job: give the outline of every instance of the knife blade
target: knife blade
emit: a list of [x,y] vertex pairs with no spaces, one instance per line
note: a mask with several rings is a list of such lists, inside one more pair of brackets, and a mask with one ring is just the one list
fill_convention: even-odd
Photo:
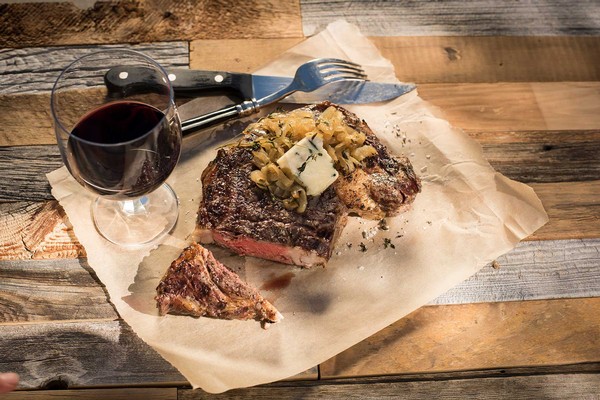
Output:
[[[197,96],[211,92],[231,92],[239,94],[244,100],[259,99],[265,97],[289,85],[293,78],[285,77],[258,75],[221,71],[215,71],[180,69],[172,69],[167,72],[176,96]],[[318,102],[327,100],[339,104],[364,104],[389,100],[400,96],[414,90],[416,86],[410,83],[383,83],[366,81],[364,82],[354,82],[350,85],[346,82],[335,82],[324,86],[312,92],[298,92],[285,98],[280,102],[305,104]],[[154,74],[144,67],[138,66],[123,66],[110,69],[105,76],[105,83],[110,92],[119,92],[126,96],[140,87],[139,82],[144,82],[144,86],[156,79]]]

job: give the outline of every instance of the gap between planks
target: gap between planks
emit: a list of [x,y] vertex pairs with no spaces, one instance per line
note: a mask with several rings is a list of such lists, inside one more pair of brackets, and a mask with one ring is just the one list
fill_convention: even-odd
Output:
[[57,399],[90,400],[104,399],[117,400],[178,400],[178,388],[104,388],[102,389],[50,390],[30,391],[17,391],[2,395],[2,399],[11,400],[21,400],[25,399],[32,400],[53,400]]

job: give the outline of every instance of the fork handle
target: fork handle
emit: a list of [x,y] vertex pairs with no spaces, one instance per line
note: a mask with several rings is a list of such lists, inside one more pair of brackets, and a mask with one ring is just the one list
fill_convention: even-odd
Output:
[[211,126],[218,123],[223,122],[231,118],[247,116],[257,112],[260,108],[256,100],[252,99],[235,105],[229,106],[223,108],[197,117],[191,118],[182,122],[182,129],[183,135],[185,135],[200,129]]

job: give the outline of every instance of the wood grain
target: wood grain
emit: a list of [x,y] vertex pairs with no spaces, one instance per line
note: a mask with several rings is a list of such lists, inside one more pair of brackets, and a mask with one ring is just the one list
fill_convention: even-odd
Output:
[[3,172],[3,177],[6,181],[0,192],[0,203],[27,201],[36,201],[53,200],[50,190],[50,186],[46,174],[58,168],[63,165],[58,146],[54,145],[41,146],[0,147],[0,168]]
[[566,0],[536,0],[524,2],[502,2],[482,0],[464,2],[460,0],[411,2],[399,1],[345,1],[301,0],[303,26],[305,35],[310,35],[336,20],[342,18],[358,26],[364,35],[371,36],[513,36],[596,35],[600,34],[600,4],[592,0],[578,1],[577,6]]
[[302,37],[302,26],[298,0],[272,1],[248,0],[241,8],[236,2],[225,0],[206,1],[194,0],[175,1],[149,0],[144,1],[124,1],[96,2],[81,9],[70,2],[17,3],[0,5],[0,47],[24,47],[52,45],[126,43],[184,40],[207,38],[241,38]]
[[218,70],[241,72],[252,72],[277,58],[283,53],[297,44],[303,41],[303,37],[297,38],[259,39],[229,39],[207,40],[195,40],[190,43],[190,69]]
[[530,236],[529,240],[570,239],[600,237],[600,207],[598,203],[600,196],[600,180],[595,181],[547,184],[543,183],[534,183],[530,184],[543,203],[551,221]]
[[50,92],[55,81],[62,69],[78,58],[96,51],[107,49],[119,49],[124,48],[139,51],[149,56],[165,67],[186,68],[189,64],[189,42],[175,41],[173,42],[160,42],[140,44],[126,44],[83,46],[69,46],[37,47],[14,49],[3,49],[0,53],[0,94],[13,94]]
[[[462,84],[425,84],[418,87],[419,95],[438,109],[440,115],[454,125],[468,132],[481,132],[583,130],[598,130],[600,126],[600,114],[597,106],[600,102],[600,82],[578,82],[556,83],[543,83]],[[49,96],[46,92],[37,94],[0,95],[0,107],[8,111],[0,114],[0,146],[51,144],[56,143],[49,110]]]
[[273,385],[235,390],[222,394],[208,396],[201,392],[184,389],[178,390],[179,400],[213,399],[217,400],[262,399],[275,399],[288,400],[301,398],[305,400],[318,399],[400,399],[413,400],[429,398],[438,399],[479,399],[483,400],[496,399],[554,399],[558,400],[579,399],[598,399],[589,393],[597,393],[600,388],[599,374],[559,374],[527,377],[507,377],[502,379],[492,378],[433,380],[407,382],[389,377],[376,380],[354,379],[338,380],[334,382],[307,383],[294,386]]
[[118,388],[114,389],[90,389],[68,390],[56,390],[28,391],[14,392],[3,395],[3,399],[12,400],[22,399],[39,400],[55,400],[58,396],[60,399],[95,400],[99,399],[122,400],[178,400],[178,395],[177,388]]
[[513,250],[497,258],[495,264],[486,266],[469,278],[432,301],[430,305],[442,305],[489,302],[498,302],[532,300],[569,298],[600,297],[600,239],[578,240],[566,240],[528,241],[519,243]]
[[91,319],[99,320],[104,319],[113,320],[119,317],[109,302],[107,295],[94,273],[85,260],[67,259],[59,263],[53,260],[33,261],[0,261],[0,324],[4,323],[52,321],[71,321]]
[[15,260],[65,258],[72,258],[85,257],[86,252],[75,236],[67,217],[62,208],[55,200],[41,202],[22,202],[0,203],[0,260]]
[[467,131],[568,130],[578,130],[597,129],[600,125],[600,115],[597,111],[600,103],[600,82],[557,82],[537,83],[502,83],[490,84],[486,83],[432,84],[419,85],[417,89],[421,97],[440,109],[440,114],[452,124]]
[[510,178],[518,181],[530,183],[570,182],[595,180],[600,178],[600,130],[562,131],[547,131],[538,131],[481,132],[469,131],[469,135],[475,139],[482,145],[485,157],[495,169]]
[[488,303],[423,307],[362,342],[321,364],[320,372],[322,378],[442,371],[471,370],[517,366],[552,365],[598,361],[600,354],[600,319],[591,317],[600,313],[600,298]]
[[0,324],[0,355],[0,371],[16,371],[21,377],[21,389],[43,388],[73,388],[87,386],[127,385],[134,386],[159,384],[186,385],[187,381],[181,374],[139,338],[128,325],[120,321],[104,320],[88,321],[43,323],[29,324]]
[[600,38],[567,36],[549,37],[517,36],[415,36],[413,37],[369,37],[385,58],[389,59],[394,65],[396,76],[403,81],[421,83],[476,83],[519,82],[600,81]]

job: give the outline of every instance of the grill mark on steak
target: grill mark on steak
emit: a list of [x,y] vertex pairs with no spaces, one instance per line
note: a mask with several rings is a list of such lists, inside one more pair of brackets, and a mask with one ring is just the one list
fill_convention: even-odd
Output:
[[275,307],[261,296],[257,290],[243,282],[239,276],[215,259],[210,251],[195,242],[185,249],[179,257],[173,261],[158,286],[156,300],[161,316],[169,313],[189,315],[197,317],[205,316],[223,319],[239,319],[243,320],[252,319],[271,323],[278,322],[282,317]]

